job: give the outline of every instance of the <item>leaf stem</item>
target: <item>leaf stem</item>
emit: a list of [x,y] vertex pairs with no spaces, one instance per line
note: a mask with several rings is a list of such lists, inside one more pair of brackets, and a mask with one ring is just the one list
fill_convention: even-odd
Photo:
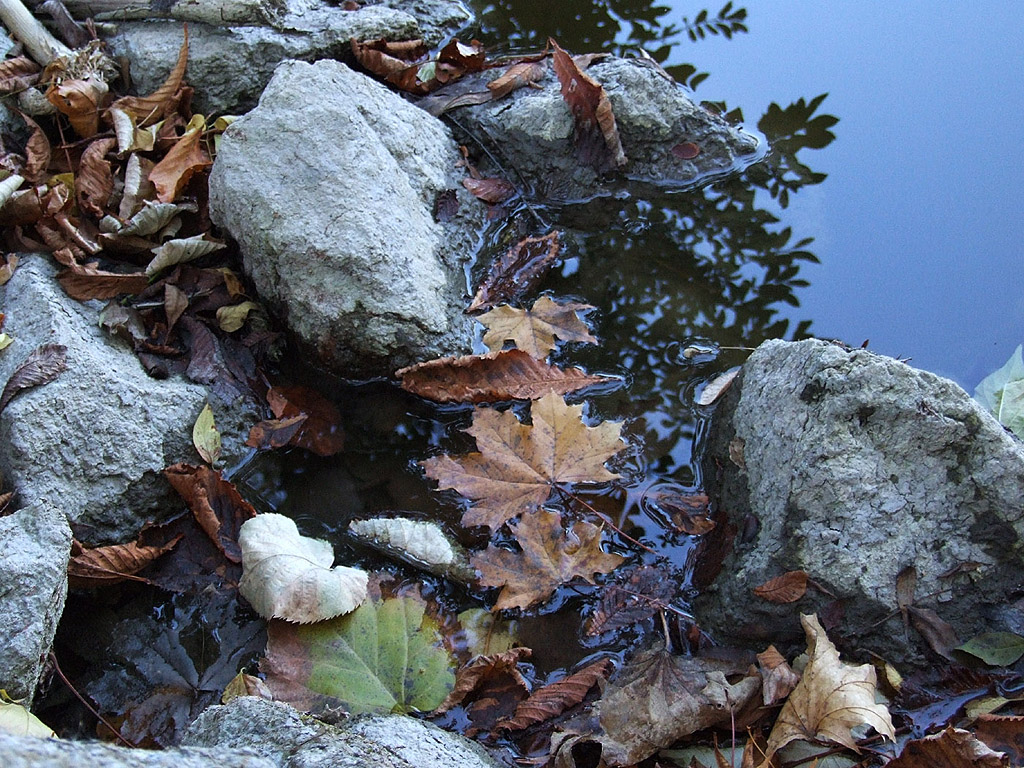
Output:
[[119,730],[101,715],[79,692],[62,671],[54,653],[50,650],[49,658],[52,663],[57,674],[75,697],[122,742],[127,746],[131,748],[137,748],[137,745],[122,735]]
[[578,496],[559,487],[557,488],[563,495],[566,500],[575,501],[603,520],[606,524],[622,537],[636,546],[654,555],[659,555],[656,551],[626,533],[610,519],[610,517],[598,510]]

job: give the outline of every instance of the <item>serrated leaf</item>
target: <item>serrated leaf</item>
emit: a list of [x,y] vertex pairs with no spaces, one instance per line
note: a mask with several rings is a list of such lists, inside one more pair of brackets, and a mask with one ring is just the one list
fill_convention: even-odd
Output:
[[607,585],[601,594],[601,598],[585,626],[586,635],[591,636],[633,625],[645,620],[667,605],[675,596],[678,591],[678,580],[669,572],[657,566],[647,565],[634,570],[625,583]]
[[980,635],[969,640],[955,649],[980,659],[989,665],[1005,667],[1013,664],[1024,655],[1024,637],[1011,632],[994,632]]
[[307,626],[299,626],[273,622],[269,625],[267,655],[260,664],[276,700],[286,701],[302,709],[316,709],[318,704],[339,705],[350,713],[430,711],[442,703],[455,682],[454,661],[442,646],[437,623],[426,614],[424,601],[410,597],[398,597],[379,602],[367,601],[349,615]]
[[808,581],[808,574],[804,571],[798,570],[785,573],[758,586],[753,589],[754,594],[767,601],[779,604],[792,603],[802,598],[806,592]]
[[56,379],[67,368],[65,346],[56,344],[44,344],[34,349],[19,367],[14,370],[0,394],[0,413],[17,394],[26,389],[46,384]]
[[908,742],[900,756],[887,764],[891,768],[1007,768],[1009,764],[1005,754],[993,750],[969,731],[948,726],[943,732]]
[[154,257],[147,266],[145,272],[147,276],[151,277],[167,267],[191,261],[226,247],[224,243],[207,240],[203,234],[191,237],[167,241],[157,248],[153,249]]
[[611,659],[603,659],[590,664],[564,679],[547,685],[535,691],[524,701],[518,705],[513,716],[494,725],[496,729],[513,731],[520,730],[556,717],[584,700],[591,688],[609,675],[613,668]]
[[203,460],[212,466],[216,464],[221,455],[221,436],[215,425],[214,415],[211,406],[207,403],[194,423],[192,434],[193,444]]
[[380,546],[391,548],[402,553],[406,556],[427,566],[446,566],[451,564],[455,558],[455,551],[447,537],[437,524],[429,521],[417,521],[401,518],[376,518],[349,522],[349,530],[358,537],[371,540]]
[[302,536],[291,519],[279,514],[260,514],[242,524],[239,536],[242,557],[243,575],[239,585],[240,592],[265,619],[280,618],[290,622],[306,623],[323,621],[355,610],[367,597],[368,574],[364,571],[343,566],[331,567],[334,561],[333,548],[329,542]]
[[84,548],[77,540],[72,543],[71,556],[68,565],[68,586],[73,589],[88,589],[116,584],[129,579],[159,557],[172,549],[180,541],[181,535],[160,546],[143,546],[136,542],[92,548]]
[[579,318],[579,313],[595,308],[591,305],[572,302],[561,304],[546,296],[542,296],[528,310],[507,306],[499,306],[477,317],[478,321],[488,328],[482,340],[492,351],[501,350],[506,341],[512,341],[517,348],[539,359],[543,359],[554,349],[556,337],[562,340],[596,344],[597,340],[589,331],[589,327]]

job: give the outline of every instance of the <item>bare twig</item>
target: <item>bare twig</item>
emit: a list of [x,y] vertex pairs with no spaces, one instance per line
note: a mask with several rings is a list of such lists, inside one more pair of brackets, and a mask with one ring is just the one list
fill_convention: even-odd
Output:
[[20,42],[31,57],[41,66],[45,67],[56,58],[69,56],[72,52],[69,48],[54,37],[32,14],[20,0],[0,0],[0,19],[16,40]]

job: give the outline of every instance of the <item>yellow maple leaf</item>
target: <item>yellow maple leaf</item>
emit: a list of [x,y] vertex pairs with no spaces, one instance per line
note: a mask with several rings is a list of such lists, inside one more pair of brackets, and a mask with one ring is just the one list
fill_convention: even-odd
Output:
[[476,318],[489,329],[482,339],[491,351],[501,350],[506,340],[512,340],[517,348],[539,359],[544,359],[555,346],[555,336],[564,341],[597,343],[597,339],[591,335],[587,326],[579,317],[578,312],[594,308],[590,305],[577,303],[560,304],[543,295],[528,310],[504,305],[495,308]]

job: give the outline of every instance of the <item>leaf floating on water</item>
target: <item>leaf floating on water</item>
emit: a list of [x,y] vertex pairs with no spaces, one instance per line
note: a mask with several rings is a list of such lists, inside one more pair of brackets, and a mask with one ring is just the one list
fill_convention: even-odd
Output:
[[586,635],[592,636],[634,625],[649,618],[666,607],[677,594],[679,581],[663,568],[647,565],[634,570],[625,583],[606,586],[593,613],[585,624]]
[[194,423],[192,434],[193,444],[203,460],[212,466],[216,464],[221,455],[221,436],[215,425],[214,416],[211,406],[207,403]]
[[561,232],[555,230],[542,237],[529,237],[520,241],[492,263],[486,276],[466,312],[471,313],[492,308],[499,303],[515,300],[531,292],[545,277],[561,250]]
[[992,666],[1006,667],[1013,664],[1024,655],[1024,636],[1009,632],[993,632],[979,635],[954,649],[973,656]]
[[464,526],[484,525],[495,531],[508,520],[520,514],[530,514],[546,501],[554,488],[561,484],[600,483],[617,480],[620,476],[607,470],[603,464],[625,447],[620,435],[622,423],[604,422],[589,428],[582,419],[582,405],[569,406],[560,395],[548,394],[531,405],[532,425],[521,424],[513,413],[481,408],[475,412],[472,425],[466,432],[475,438],[479,452],[454,458],[442,455],[421,462],[428,477],[437,480],[441,489],[452,488],[475,503],[463,515]]
[[611,659],[603,659],[592,663],[563,680],[545,686],[536,691],[527,699],[519,704],[512,718],[497,722],[494,728],[511,731],[522,730],[560,715],[583,701],[592,687],[609,675],[613,668]]
[[259,422],[252,427],[245,445],[258,449],[280,448],[292,443],[296,435],[308,417],[304,412],[295,416],[283,419],[266,420]]
[[243,569],[239,590],[261,616],[268,619],[277,618],[299,623],[319,622],[355,610],[367,597],[368,574],[364,571],[343,566],[332,567],[334,560],[333,548],[329,542],[300,535],[293,520],[282,515],[270,513],[257,516],[243,523],[239,536]]
[[12,399],[23,390],[49,383],[56,379],[67,367],[65,346],[56,344],[45,344],[36,348],[12,374],[0,395],[0,413],[4,410]]
[[806,592],[808,581],[808,574],[801,570],[786,572],[778,577],[772,579],[753,589],[755,595],[769,602],[783,604],[795,602],[803,597]]
[[529,689],[529,685],[516,666],[520,661],[532,655],[532,649],[517,646],[495,654],[477,656],[457,670],[455,685],[444,701],[437,708],[437,713],[443,713],[462,703],[474,694],[500,678],[508,678],[525,696]]
[[741,369],[737,368],[734,370],[721,374],[706,384],[697,400],[698,406],[707,406],[711,405],[719,399],[729,387],[738,375]]
[[550,393],[562,395],[594,385],[614,381],[611,377],[588,374],[579,368],[573,367],[563,369],[544,362],[517,348],[481,355],[473,355],[456,358],[441,358],[401,369],[395,373],[401,380],[402,389],[439,402],[458,402],[481,403],[515,399],[536,399]]
[[455,551],[447,537],[436,523],[425,521],[417,521],[401,518],[377,518],[350,522],[349,530],[361,538],[373,540],[380,545],[392,548],[427,566],[448,566],[455,560]]
[[92,548],[85,548],[77,540],[72,543],[71,556],[68,565],[68,577],[69,587],[73,589],[89,589],[112,585],[128,580],[159,557],[174,548],[182,537],[178,535],[162,546],[144,546],[136,542]]
[[344,445],[344,434],[341,424],[341,415],[334,403],[310,388],[299,386],[273,386],[267,393],[267,400],[276,419],[287,420],[303,414],[308,418],[301,424],[289,443],[325,457],[333,455],[341,451]]
[[492,351],[500,351],[506,341],[512,341],[517,348],[539,359],[544,359],[554,349],[556,337],[562,340],[596,344],[597,340],[590,332],[589,327],[579,318],[579,313],[595,308],[591,305],[573,302],[559,303],[546,296],[541,296],[528,310],[507,306],[499,306],[477,317],[478,321],[488,328],[482,340]]

